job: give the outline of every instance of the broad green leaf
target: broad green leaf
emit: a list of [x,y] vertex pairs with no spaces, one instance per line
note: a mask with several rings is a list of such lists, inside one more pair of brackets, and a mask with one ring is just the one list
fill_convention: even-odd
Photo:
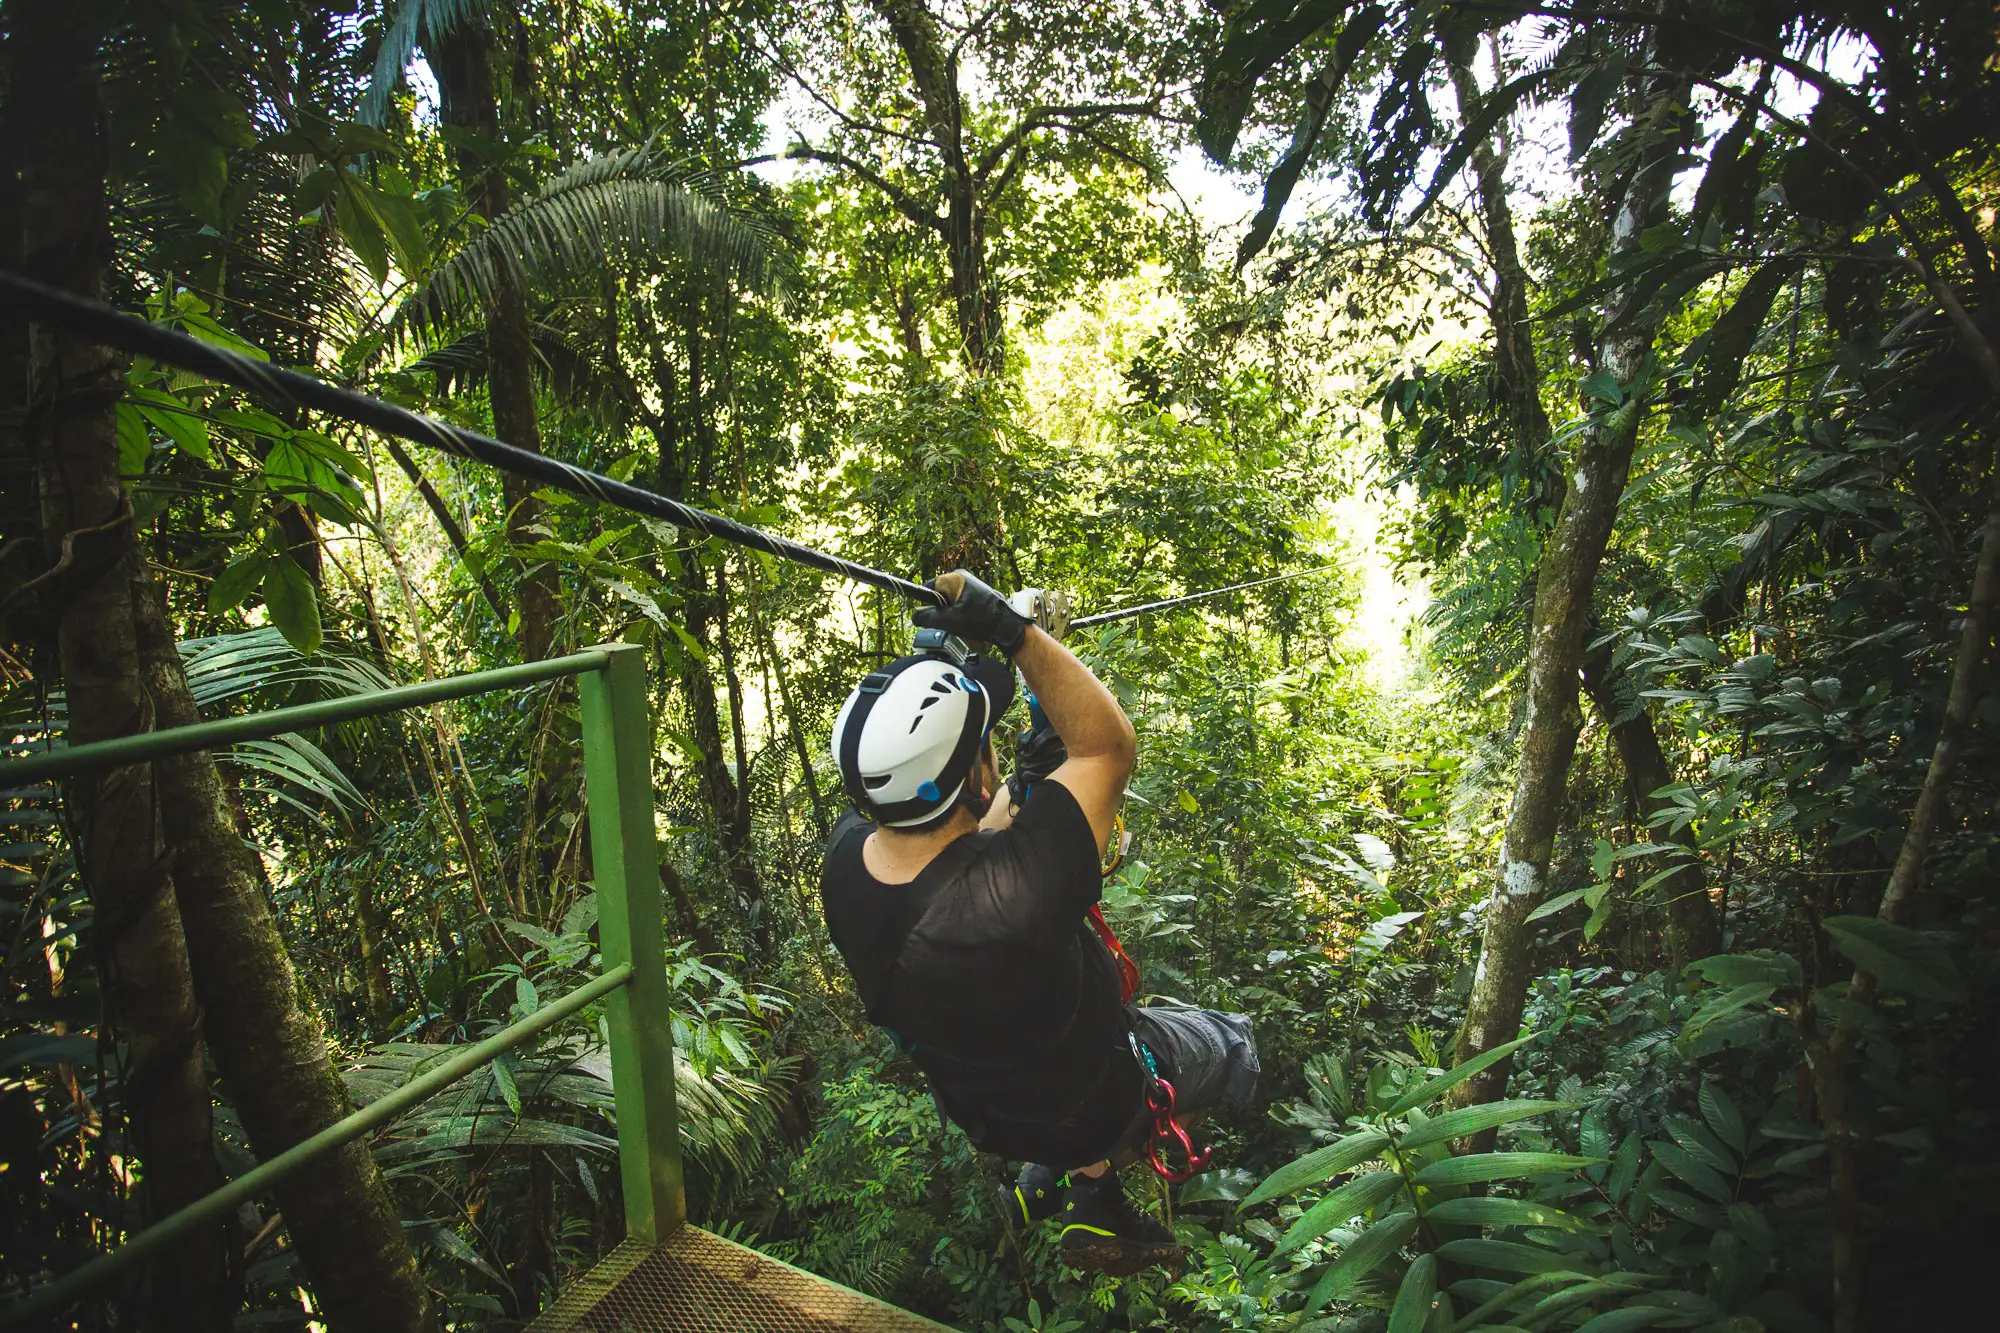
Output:
[[1717,1136],[1704,1125],[1688,1116],[1675,1114],[1663,1117],[1662,1123],[1675,1142],[1718,1171],[1730,1175],[1734,1175],[1740,1166],[1735,1153]]
[[1670,1173],[1718,1202],[1729,1203],[1733,1193],[1728,1182],[1720,1172],[1692,1152],[1676,1144],[1655,1141],[1650,1145],[1654,1156]]
[[309,577],[289,554],[279,553],[268,564],[263,586],[264,599],[272,621],[290,644],[302,654],[309,656],[317,651],[323,638],[316,588]]
[[1647,1193],[1648,1202],[1681,1219],[1710,1230],[1720,1230],[1726,1226],[1726,1218],[1720,1208],[1664,1186],[1656,1186]]
[[1575,1333],[1623,1333],[1627,1331],[1648,1328],[1673,1316],[1675,1312],[1655,1307],[1627,1307],[1598,1314],[1578,1327]]
[[1460,1185],[1489,1181],[1521,1178],[1560,1171],[1573,1170],[1596,1163],[1602,1159],[1564,1154],[1540,1152],[1497,1152],[1453,1157],[1423,1168],[1414,1178],[1414,1183],[1428,1187]]
[[1732,988],[1707,1001],[1684,1026],[1680,1040],[1686,1043],[1718,1020],[1754,1004],[1761,1003],[1770,998],[1776,988],[1768,983],[1750,983]]
[[1637,1131],[1628,1134],[1615,1155],[1607,1183],[1607,1190],[1614,1202],[1622,1202],[1633,1184],[1641,1164],[1643,1145]]
[[264,583],[271,557],[264,548],[260,547],[233,561],[222,570],[210,585],[208,604],[211,611],[220,614],[236,608]]
[[1869,971],[1886,990],[1951,1003],[1965,999],[1966,985],[1943,947],[1929,935],[1870,916],[1845,915],[1825,918],[1822,923],[1834,947],[1860,967]]
[[1377,1156],[1390,1142],[1389,1135],[1370,1128],[1349,1136],[1294,1161],[1274,1172],[1243,1201],[1248,1206],[1293,1193],[1302,1188],[1319,1183]]
[[1254,1174],[1239,1167],[1200,1173],[1188,1180],[1178,1192],[1178,1203],[1183,1206],[1197,1202],[1218,1201],[1236,1202],[1242,1200],[1256,1184]]
[[1528,914],[1525,920],[1531,922],[1553,915],[1582,900],[1588,890],[1576,889],[1554,896],[1541,904]]
[[1574,164],[1585,155],[1595,143],[1602,128],[1610,100],[1624,79],[1626,62],[1623,53],[1617,53],[1605,61],[1591,66],[1579,81],[1572,95],[1569,128],[1569,161]]
[[1387,1333],[1422,1333],[1429,1320],[1436,1293],[1436,1256],[1425,1253],[1411,1264],[1400,1285],[1389,1318]]
[[138,407],[129,402],[120,402],[116,409],[116,433],[118,444],[119,469],[121,476],[136,477],[143,475],[152,450],[151,436]]
[[1690,964],[1688,970],[1718,986],[1730,988],[1756,983],[1766,983],[1776,989],[1801,983],[1802,974],[1797,960],[1774,951],[1761,951],[1754,953],[1712,956]]
[[1526,1278],[1509,1286],[1489,1279],[1462,1279],[1451,1284],[1450,1291],[1481,1303],[1455,1325],[1459,1331],[1490,1326],[1482,1322],[1489,1316],[1520,1303],[1523,1299],[1547,1288],[1565,1286],[1582,1275],[1563,1273],[1544,1273]]
[[1281,1256],[1329,1232],[1379,1204],[1397,1192],[1402,1183],[1399,1173],[1386,1169],[1359,1177],[1341,1186],[1313,1205],[1289,1227],[1273,1252],[1273,1258]]
[[508,1280],[482,1256],[448,1224],[440,1223],[418,1230],[418,1235],[433,1242],[449,1256],[476,1269],[497,1284],[505,1286]]
[[205,421],[185,411],[142,405],[139,409],[142,416],[171,440],[176,449],[212,466],[214,459]]
[[1624,402],[1625,392],[1613,372],[1605,369],[1598,369],[1582,379],[1579,385],[1581,392],[1588,397],[1606,404],[1614,405]]
[[1353,1288],[1365,1276],[1398,1251],[1417,1229],[1418,1220],[1414,1212],[1398,1212],[1376,1223],[1347,1246],[1316,1282],[1306,1301],[1305,1313],[1309,1315]]
[[1400,1098],[1385,1110],[1388,1115],[1400,1115],[1414,1108],[1426,1105],[1440,1095],[1508,1056],[1539,1034],[1529,1034],[1491,1049],[1420,1085]]
[[1579,1225],[1576,1218],[1552,1206],[1529,1200],[1492,1196],[1444,1200],[1430,1206],[1424,1215],[1428,1221],[1453,1225],[1505,1227],[1551,1227],[1571,1229]]
[[1537,1246],[1513,1242],[1478,1239],[1463,1239],[1448,1242],[1439,1247],[1437,1254],[1446,1261],[1493,1271],[1533,1274],[1588,1271],[1582,1266],[1586,1261]]
[[349,172],[341,172],[340,189],[335,197],[335,219],[342,238],[378,286],[386,282],[389,270],[389,257],[385,237],[380,223],[366,206],[358,202],[354,190],[355,178]]
[[1698,1103],[1704,1118],[1712,1129],[1731,1149],[1741,1155],[1747,1148],[1747,1133],[1744,1119],[1735,1104],[1714,1080],[1704,1078],[1698,1096]]
[[1578,1108],[1580,1103],[1514,1099],[1469,1106],[1442,1114],[1402,1135],[1398,1147],[1407,1149],[1442,1140],[1464,1137],[1489,1128],[1536,1116]]
[[513,1115],[518,1119],[522,1113],[522,1100],[511,1067],[510,1057],[503,1056],[490,1065],[494,1083]]

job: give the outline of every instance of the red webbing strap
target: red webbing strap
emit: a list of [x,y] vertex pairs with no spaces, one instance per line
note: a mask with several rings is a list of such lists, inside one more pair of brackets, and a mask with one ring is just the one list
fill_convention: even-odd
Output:
[[[1147,1139],[1146,1160],[1155,1173],[1169,1183],[1181,1183],[1208,1166],[1212,1154],[1206,1149],[1197,1150],[1185,1128],[1175,1114],[1175,1094],[1171,1083],[1155,1075],[1134,1032],[1127,1035],[1146,1081],[1146,1104],[1152,1121]],[[1110,927],[1099,904],[1092,904],[1086,913],[1091,926],[1115,960],[1119,972],[1122,1004],[1130,1004],[1137,992],[1140,976],[1138,967],[1125,952],[1114,930]],[[1102,871],[1107,880],[1123,860],[1124,825],[1120,816],[1112,841],[1113,859]],[[1167,1151],[1177,1143],[1185,1165],[1178,1168],[1168,1165]]]
[[1121,1004],[1129,1004],[1136,994],[1140,977],[1139,969],[1124,951],[1118,938],[1104,917],[1100,905],[1092,904],[1088,910],[1087,917],[1094,931],[1112,955],[1119,971],[1121,990]]

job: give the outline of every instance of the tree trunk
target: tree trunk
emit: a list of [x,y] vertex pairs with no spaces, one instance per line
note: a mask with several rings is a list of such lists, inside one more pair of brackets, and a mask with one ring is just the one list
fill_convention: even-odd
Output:
[[875,7],[889,26],[909,68],[912,87],[925,111],[928,134],[943,158],[945,204],[942,233],[947,249],[949,287],[967,368],[982,378],[999,367],[1003,352],[1001,328],[985,261],[984,210],[964,144],[964,107],[955,59],[947,49],[939,24],[921,0],[876,0]]
[[[1621,696],[1619,682],[1609,676],[1608,653],[1585,662],[1581,683],[1610,731],[1625,773],[1625,793],[1629,806],[1643,817],[1653,815],[1663,803],[1654,801],[1652,794],[1675,781],[1647,710],[1639,701]],[[1690,826],[1665,835],[1688,851],[1674,872],[1656,887],[1665,910],[1669,960],[1676,973],[1692,962],[1721,951],[1720,919],[1708,895],[1706,876],[1695,849],[1696,838]]]
[[[337,1121],[352,1109],[315,1014],[300,1004],[297,979],[263,892],[253,854],[235,829],[215,763],[206,752],[160,761],[161,798],[177,894],[199,993],[204,997],[211,1048],[258,1156],[268,1159]],[[393,1201],[365,1142],[356,1142],[292,1174],[273,1189],[322,1307],[334,1328],[414,1330],[425,1326],[427,1295]],[[160,597],[149,588],[137,607],[142,662],[163,724],[182,727],[199,721]]]
[[[525,297],[513,275],[503,269],[495,278],[486,331],[488,390],[496,437],[532,452],[541,452],[533,372],[533,354]],[[494,151],[503,141],[491,70],[491,35],[478,17],[466,17],[449,32],[425,34],[425,49],[439,82],[442,121],[479,136]],[[559,612],[553,571],[545,568],[523,575],[518,592],[520,622],[515,634],[525,661],[548,656]],[[511,204],[506,172],[471,149],[460,150],[458,172],[472,208],[490,223],[505,215]],[[538,541],[542,514],[533,483],[510,474],[502,475],[508,537],[517,549]]]
[[[1494,334],[1494,376],[1499,398],[1505,403],[1514,443],[1524,451],[1539,450],[1549,437],[1552,429],[1541,401],[1542,381],[1532,338],[1526,273],[1519,257],[1515,226],[1505,179],[1506,157],[1495,149],[1491,139],[1481,139],[1473,148],[1472,159],[1489,260],[1494,270],[1494,290],[1489,312]],[[1471,117],[1482,101],[1470,61],[1452,61],[1452,76],[1464,119]]]
[[[684,655],[680,679],[696,744],[701,754],[700,767],[703,791],[716,823],[729,877],[740,906],[753,923],[753,936],[762,940],[769,927],[763,920],[764,890],[753,855],[749,804],[739,786],[743,774],[732,777],[728,760],[729,746],[722,733],[720,710],[714,678],[708,662]],[[689,632],[706,649],[712,620],[727,615],[727,608],[716,601],[706,582],[698,560],[685,560],[684,596]]]
[[366,874],[355,874],[352,885],[352,898],[355,915],[356,963],[361,975],[366,1012],[370,1022],[378,1028],[387,1023],[394,1013],[394,1002],[381,939],[379,919],[372,880]]
[[[920,0],[873,0],[904,55],[913,89],[925,112],[929,137],[941,156],[943,210],[931,219],[946,246],[949,288],[964,361],[975,387],[1004,370],[1005,342],[998,295],[986,261],[986,201],[965,145],[965,108],[957,64],[937,20]],[[991,461],[977,449],[966,449],[960,459],[954,481],[957,503],[942,510],[946,525],[937,551],[919,551],[918,564],[943,569],[962,566],[992,581],[1000,571],[1005,540],[992,501],[999,488],[993,483]]]
[[[163,847],[161,788],[149,766],[85,774],[65,785],[65,813],[79,877],[91,896],[105,1003],[104,1039],[128,1044],[121,1091],[132,1147],[139,1161],[141,1217],[153,1222],[219,1186],[199,1010]],[[32,337],[28,429],[37,466],[40,522],[47,563],[43,586],[68,706],[67,742],[75,745],[153,730],[156,718],[140,670],[133,601],[150,590],[134,537],[131,503],[119,478],[115,414],[124,371],[110,349],[47,328]],[[97,66],[102,21],[94,2],[13,6],[8,126],[22,168],[19,242],[26,269],[42,281],[102,301],[111,246],[104,182],[110,152]],[[149,1315],[153,1326],[226,1330],[241,1299],[232,1262],[233,1226],[220,1222],[197,1230],[150,1265]]]
[[769,903],[764,896],[764,885],[754,862],[750,771],[743,714],[743,696],[730,634],[730,605],[726,575],[727,555],[718,558],[716,577],[716,589],[719,612],[717,630],[730,716],[732,749],[735,762],[735,798],[730,814],[729,844],[733,870],[739,860],[747,873],[738,878],[739,891],[754,892],[749,911],[755,957],[767,961],[771,956],[773,942]]
[[783,662],[777,652],[772,632],[752,600],[747,606],[759,648],[770,667],[778,699],[783,709],[795,754],[801,766],[801,777],[814,813],[815,826],[822,837],[830,830],[830,821]]
[[[1616,330],[1597,347],[1598,362],[1632,395],[1618,408],[1600,414],[1578,440],[1569,486],[1540,562],[1528,647],[1526,713],[1518,771],[1497,870],[1486,908],[1482,947],[1454,1060],[1464,1062],[1517,1036],[1530,976],[1533,932],[1524,920],[1544,895],[1571,757],[1580,728],[1577,693],[1596,573],[1610,535],[1626,481],[1642,408],[1634,382],[1648,355],[1657,323],[1655,316],[1623,319],[1622,303],[1607,313],[1606,327]],[[1681,141],[1662,124],[1647,124],[1649,112],[1664,116],[1683,88],[1673,80],[1655,79],[1640,119],[1648,138],[1616,211],[1610,243],[1614,257],[1632,253],[1666,202]],[[1503,1095],[1511,1063],[1503,1059],[1452,1090],[1452,1105],[1489,1102]],[[1474,1139],[1476,1147],[1491,1144],[1491,1131]]]

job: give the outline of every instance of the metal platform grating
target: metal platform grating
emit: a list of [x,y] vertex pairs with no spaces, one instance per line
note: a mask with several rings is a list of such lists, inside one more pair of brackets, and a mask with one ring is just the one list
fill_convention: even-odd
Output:
[[685,1226],[657,1247],[627,1240],[571,1287],[530,1326],[530,1333],[639,1333],[665,1329],[677,1333],[817,1333],[841,1329],[854,1333],[952,1333],[945,1327],[695,1227]]

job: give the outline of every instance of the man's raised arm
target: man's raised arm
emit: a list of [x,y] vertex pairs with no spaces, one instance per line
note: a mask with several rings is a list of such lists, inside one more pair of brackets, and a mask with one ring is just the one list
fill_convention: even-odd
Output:
[[1063,785],[1074,796],[1089,822],[1100,852],[1109,844],[1136,753],[1135,730],[1115,697],[1069,649],[1036,626],[1029,626],[1014,660],[1065,746],[1068,758],[1046,779]]
[[1089,822],[1100,851],[1109,843],[1136,752],[1135,731],[1114,696],[1068,649],[1013,608],[1000,594],[965,570],[939,576],[932,585],[951,601],[945,608],[921,608],[913,615],[916,623],[991,644],[1015,661],[1064,744],[1068,758],[1049,776],[1072,793]]

